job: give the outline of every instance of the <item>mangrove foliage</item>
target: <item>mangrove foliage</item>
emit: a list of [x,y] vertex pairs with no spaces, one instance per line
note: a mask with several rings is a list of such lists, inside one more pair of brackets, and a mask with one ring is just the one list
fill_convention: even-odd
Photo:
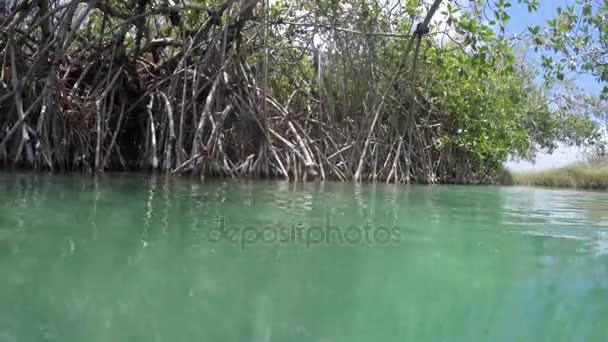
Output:
[[[599,129],[590,111],[552,105],[551,94],[537,80],[540,68],[525,62],[519,48],[526,42],[508,37],[504,31],[511,2],[504,0],[485,2],[462,1],[282,0],[14,0],[0,2],[0,162],[6,167],[20,167],[57,172],[69,171],[148,170],[165,173],[226,177],[312,178],[405,183],[494,182],[508,157],[532,158],[539,149],[553,149],[557,143],[586,144],[593,142]],[[541,49],[555,48],[567,53],[578,45],[552,40],[560,37],[533,27],[529,39]],[[534,12],[535,1],[513,1],[513,5],[525,5]],[[583,8],[585,15],[595,16],[599,7]],[[547,63],[546,70],[562,73],[555,63]],[[605,63],[591,56],[588,63]]]

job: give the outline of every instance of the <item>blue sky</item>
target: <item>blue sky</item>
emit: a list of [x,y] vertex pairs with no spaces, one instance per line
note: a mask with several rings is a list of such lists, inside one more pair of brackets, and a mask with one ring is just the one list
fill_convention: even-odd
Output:
[[[576,1],[568,0],[540,0],[540,6],[537,12],[529,13],[525,4],[514,4],[510,10],[511,20],[507,27],[508,33],[512,35],[525,33],[528,26],[539,25],[542,27],[548,20],[553,19],[556,15],[557,8],[561,6],[563,8],[569,4],[574,4]],[[551,155],[544,153],[539,154],[535,163],[525,162],[508,162],[507,167],[513,170],[538,170],[559,167],[567,165],[585,158],[585,151],[577,148],[560,147]],[[587,75],[581,75],[576,78],[576,84],[590,94],[598,94],[603,86],[595,81],[594,77]],[[539,56],[532,48],[526,53],[527,59],[538,60]]]
[[[560,7],[564,8],[569,5],[575,5],[577,1],[569,0],[540,0],[540,6],[538,11],[529,13],[525,4],[514,4],[510,11],[511,19],[507,27],[508,33],[512,35],[526,33],[528,26],[539,25],[542,27],[549,20],[553,19],[557,14],[557,8]],[[599,83],[595,81],[594,77],[587,75],[579,75],[577,78],[577,83],[586,90],[596,94],[600,92],[602,87]],[[528,56],[532,58],[539,57],[531,48],[528,52]]]

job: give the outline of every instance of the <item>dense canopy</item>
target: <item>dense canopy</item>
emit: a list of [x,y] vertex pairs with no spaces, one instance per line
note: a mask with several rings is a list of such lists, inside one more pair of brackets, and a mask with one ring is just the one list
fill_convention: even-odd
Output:
[[[531,12],[538,8],[536,1],[442,1],[232,0],[221,1],[123,0],[89,1],[67,0],[17,0],[0,2],[0,164],[58,171],[153,170],[172,173],[235,177],[241,176],[327,179],[419,183],[495,181],[508,157],[533,158],[536,151],[555,148],[556,144],[592,144],[598,141],[598,103],[596,99],[573,92],[567,96],[555,91],[555,82],[538,82],[538,73],[563,85],[569,80],[566,71],[591,73],[601,82],[607,80],[606,3],[589,1],[560,11],[546,27],[529,27],[526,37],[510,38],[504,30],[511,6],[527,6]],[[520,51],[530,43],[542,53],[543,63],[538,68],[524,59]]]

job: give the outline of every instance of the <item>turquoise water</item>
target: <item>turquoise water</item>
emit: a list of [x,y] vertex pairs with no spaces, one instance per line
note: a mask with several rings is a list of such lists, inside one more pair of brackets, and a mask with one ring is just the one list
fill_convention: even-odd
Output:
[[466,341],[605,341],[608,337],[608,193],[509,187],[439,187],[335,184],[331,183],[292,184],[281,182],[208,182],[135,176],[99,178],[0,174],[0,341]]

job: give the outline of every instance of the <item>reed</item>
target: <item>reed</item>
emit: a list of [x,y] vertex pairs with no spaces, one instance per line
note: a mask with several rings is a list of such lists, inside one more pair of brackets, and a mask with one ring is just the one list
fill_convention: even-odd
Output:
[[512,172],[509,179],[507,179],[507,183],[516,185],[571,188],[601,190],[608,190],[608,162],[604,160],[592,160],[594,161],[583,162],[556,169],[531,172]]

